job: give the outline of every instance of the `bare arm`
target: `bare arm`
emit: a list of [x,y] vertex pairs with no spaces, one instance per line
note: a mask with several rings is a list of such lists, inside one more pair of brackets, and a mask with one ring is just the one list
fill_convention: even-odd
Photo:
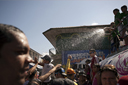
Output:
[[38,65],[44,66],[44,63],[38,63]]
[[61,66],[61,64],[57,64],[54,68],[53,66],[53,69],[52,69],[47,73],[44,75],[39,77],[39,78],[42,82],[48,78],[57,68]]
[[66,75],[67,73],[68,68],[70,68],[70,61],[72,57],[73,56],[69,55],[67,61],[66,67],[65,70]]
[[38,64],[37,58],[35,56],[35,61],[34,59],[35,64],[32,68],[28,70],[28,74],[26,78],[30,76],[35,70]]

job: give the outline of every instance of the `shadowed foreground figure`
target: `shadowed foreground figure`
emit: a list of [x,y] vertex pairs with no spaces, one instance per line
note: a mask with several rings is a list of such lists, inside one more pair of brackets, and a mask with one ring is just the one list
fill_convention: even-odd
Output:
[[1,68],[0,73],[0,85],[23,85],[23,84],[25,81],[25,77],[27,76],[29,67],[29,63],[33,61],[29,54],[30,47],[29,46],[28,41],[24,33],[19,29],[15,27],[10,25],[0,24],[0,70]]
[[101,72],[101,81],[102,85],[117,85],[117,83],[119,79],[119,78],[116,68],[112,65],[106,65],[102,67]]

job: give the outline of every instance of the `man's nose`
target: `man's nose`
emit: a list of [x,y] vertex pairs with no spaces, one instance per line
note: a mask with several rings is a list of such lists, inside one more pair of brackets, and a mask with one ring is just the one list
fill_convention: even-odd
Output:
[[34,61],[29,54],[26,58],[26,61],[29,63],[35,62]]

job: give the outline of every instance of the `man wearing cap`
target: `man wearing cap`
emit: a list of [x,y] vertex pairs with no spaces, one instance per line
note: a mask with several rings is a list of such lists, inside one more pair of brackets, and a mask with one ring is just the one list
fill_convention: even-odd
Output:
[[[41,75],[42,77],[44,75],[51,70],[54,66],[55,65],[51,64],[51,57],[48,55],[44,55],[46,56],[42,57],[43,61],[43,63],[38,63],[38,64],[43,66],[42,72]],[[43,85],[46,85],[50,83],[51,77],[50,75],[43,83]]]
[[80,71],[79,76],[78,85],[91,85],[87,79],[87,76],[84,71]]
[[63,68],[60,68],[56,70],[55,73],[56,78],[64,78],[68,75],[66,74],[65,73],[65,72]]

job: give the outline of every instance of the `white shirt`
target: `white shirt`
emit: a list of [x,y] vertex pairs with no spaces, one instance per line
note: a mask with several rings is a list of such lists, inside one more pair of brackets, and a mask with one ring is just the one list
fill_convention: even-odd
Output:
[[[52,69],[54,65],[50,63],[48,64],[44,64],[42,71],[41,76],[46,74],[47,73]],[[45,82],[49,82],[51,79],[51,75],[44,81]]]
[[95,57],[94,65],[95,63],[99,64],[99,59],[95,54],[94,58]]

